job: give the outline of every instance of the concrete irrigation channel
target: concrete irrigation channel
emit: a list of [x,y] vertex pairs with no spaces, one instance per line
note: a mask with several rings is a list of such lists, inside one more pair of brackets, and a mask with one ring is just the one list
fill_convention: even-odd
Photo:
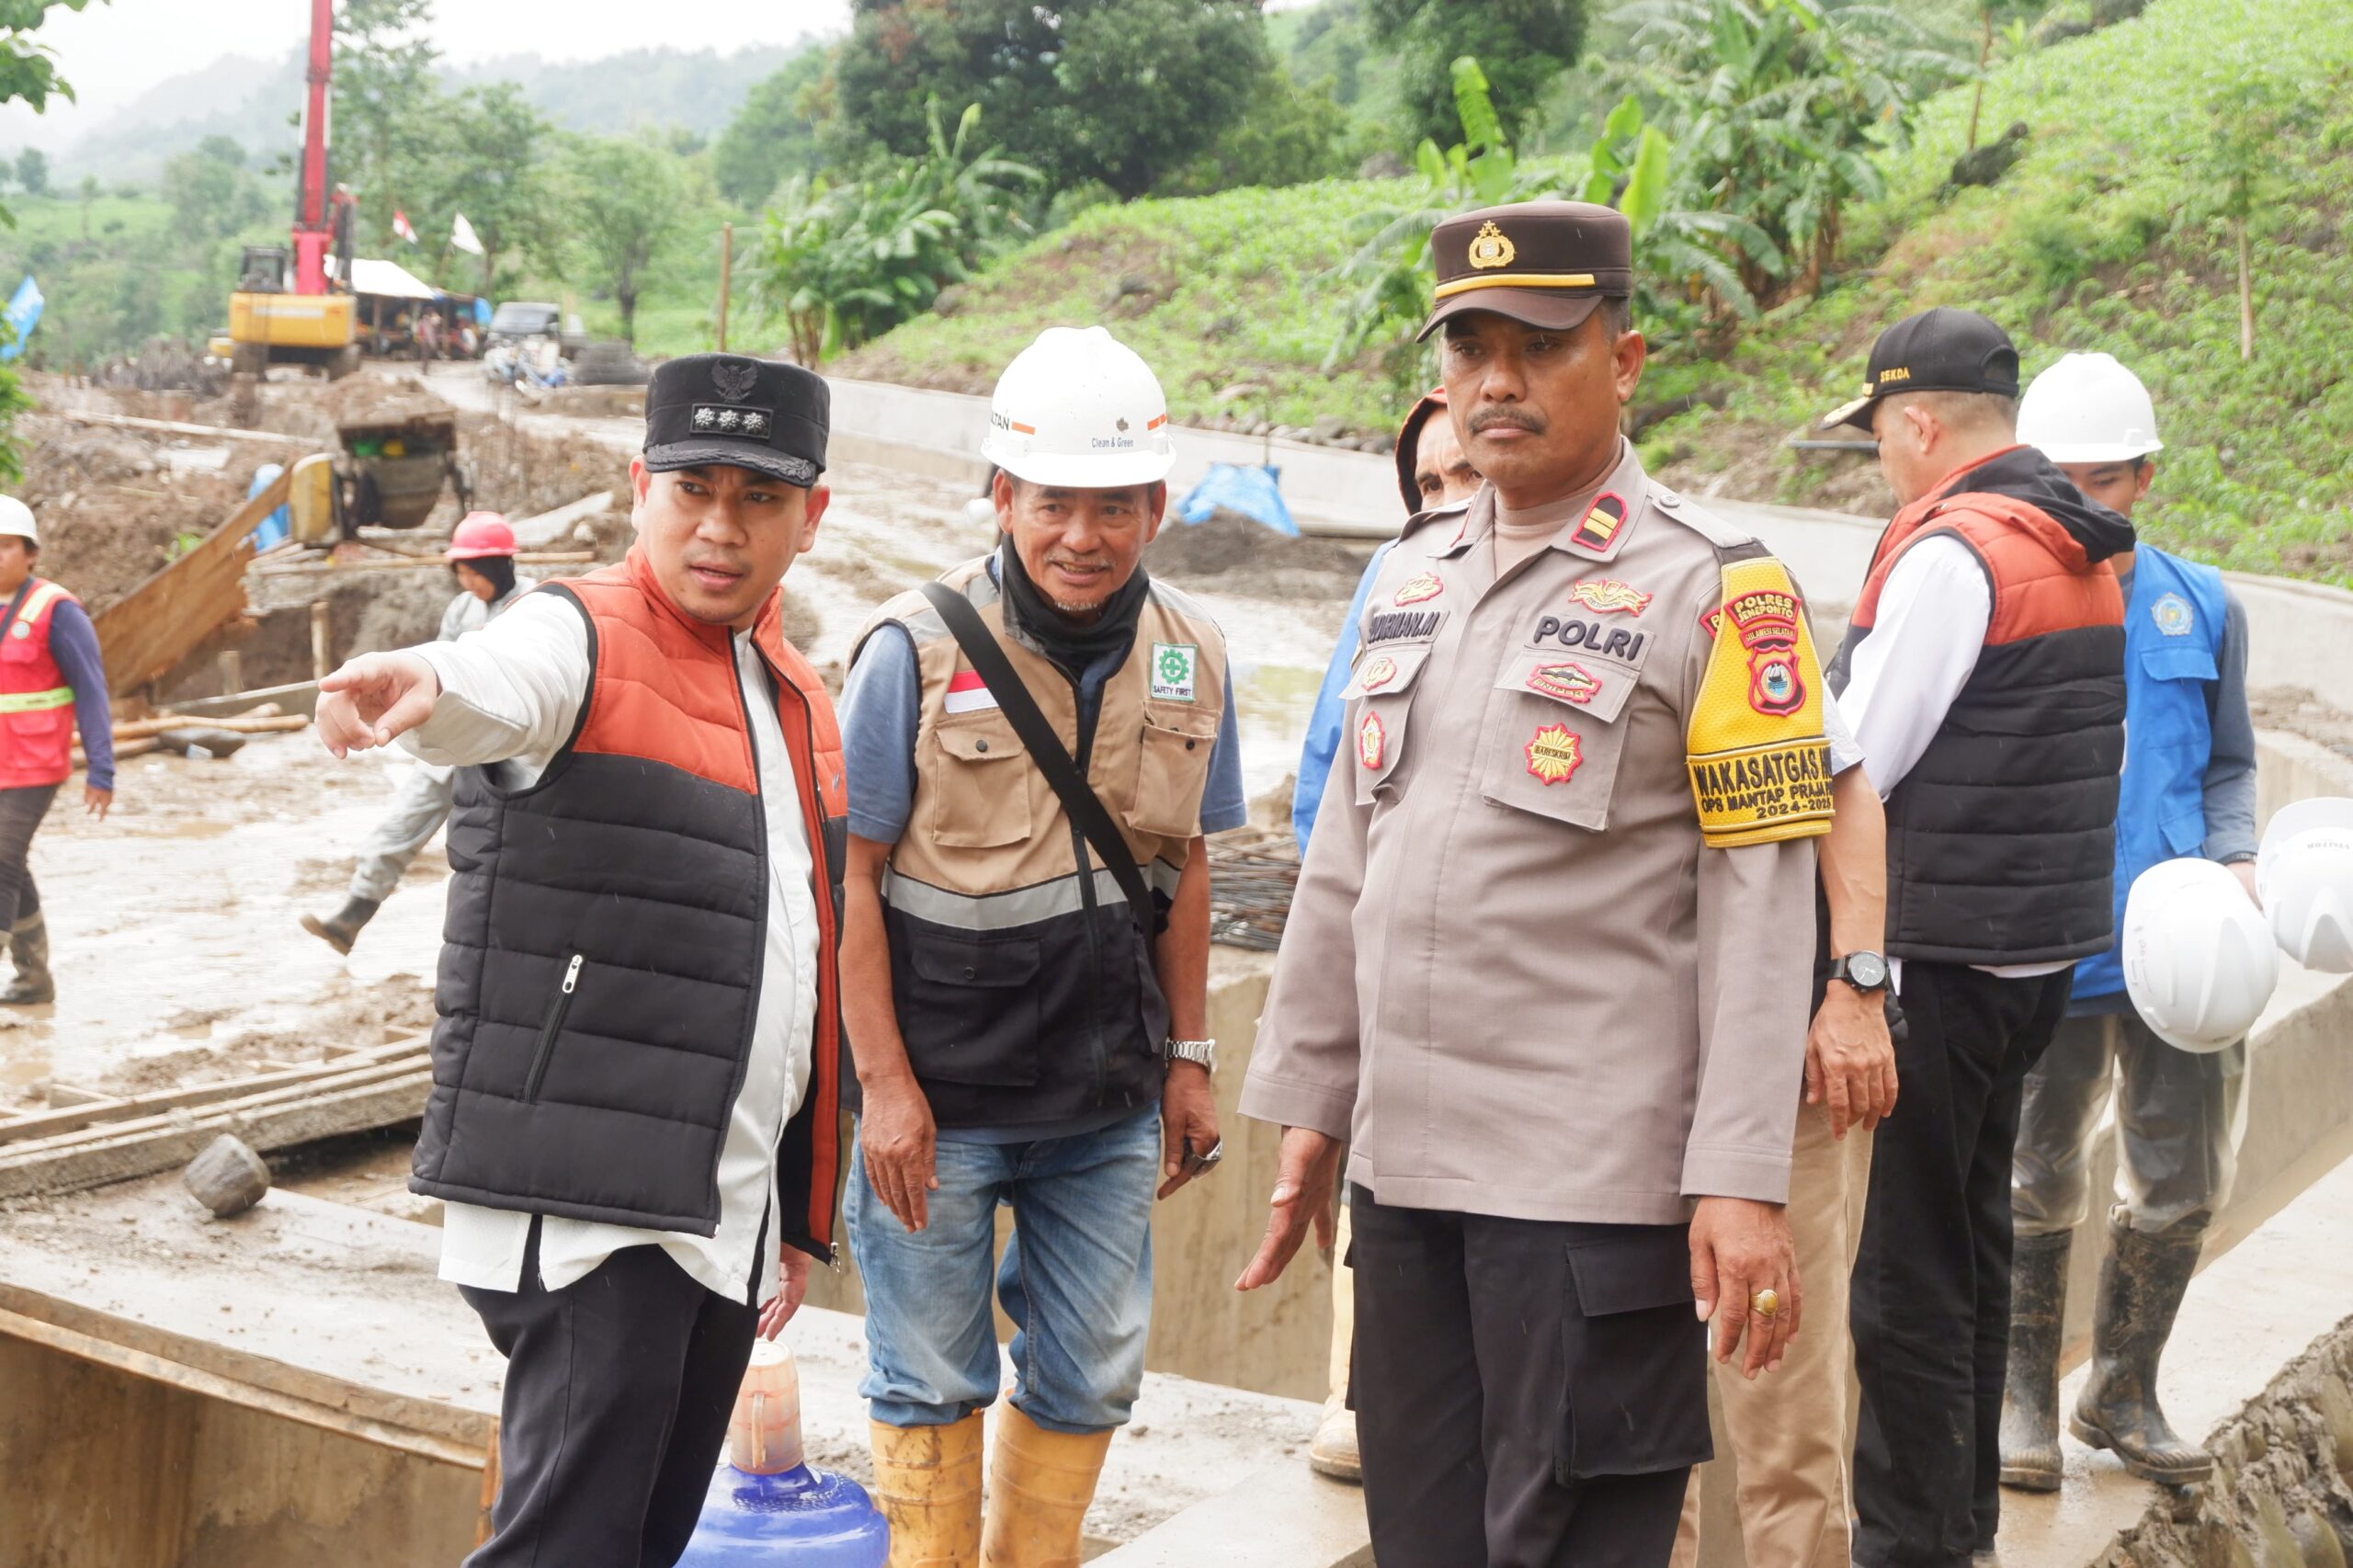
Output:
[[[437,1209],[405,1193],[406,1126],[270,1153],[277,1187],[248,1214],[215,1221],[165,1173],[62,1195],[0,1199],[0,1564],[156,1568],[331,1561],[361,1568],[455,1561],[475,1540],[502,1370],[463,1303],[435,1278]],[[128,1118],[166,1096],[287,1074],[399,1075],[404,1041],[426,1023],[447,862],[429,846],[347,960],[300,932],[296,915],[334,897],[401,761],[331,762],[306,733],[258,735],[225,760],[132,759],[113,820],[95,827],[59,812],[35,849],[58,949],[56,1008],[0,1022],[0,1119],[119,1100]],[[2344,1562],[2322,1545],[2353,1526],[2353,987],[2291,968],[2255,1037],[2241,1175],[2167,1358],[2165,1396],[2185,1429],[2219,1433],[2225,1472],[2200,1495],[2164,1495],[2072,1444],[2064,1492],[2008,1501],[2002,1550],[2007,1565]],[[1120,1435],[1088,1532],[1105,1563],[1319,1567],[1370,1562],[1358,1493],[1310,1475],[1304,1461],[1328,1356],[1329,1261],[1304,1257],[1279,1287],[1244,1300],[1230,1286],[1262,1226],[1275,1138],[1233,1114],[1272,957],[1221,947],[1212,966],[1211,1030],[1224,1042],[1225,1169],[1162,1207],[1155,1224],[1155,1327],[1137,1422]],[[1363,554],[1395,521],[1394,473],[1386,457],[1182,429],[1178,487],[1216,461],[1272,461],[1312,539],[1179,538],[1154,566],[1207,599],[1233,643],[1248,781],[1265,829],[1279,830],[1305,713]],[[835,679],[865,618],[886,596],[989,546],[962,507],[979,485],[980,400],[869,383],[836,383],[833,511],[789,582],[798,635]],[[2312,794],[2353,793],[2353,595],[2298,583],[2237,578],[2250,614],[2262,738],[2261,812]],[[428,379],[494,458],[522,512],[543,514],[549,547],[615,553],[627,540],[620,480],[642,427],[627,415],[520,405],[460,366]],[[814,1459],[864,1473],[858,1278],[825,1278],[793,1332]],[[438,573],[286,574],[282,572],[256,585],[261,619],[335,595],[337,656],[392,638],[447,595]],[[1835,621],[1877,532],[1868,519],[1713,501],[1782,552]],[[1707,1568],[1742,1562],[1728,1460],[1705,1473]],[[2076,1239],[2068,1364],[2080,1360],[2102,1238],[2095,1223]],[[194,1141],[224,1117],[199,1096],[149,1119]],[[261,414],[272,429],[301,427],[302,387],[271,383]],[[117,413],[202,425],[219,410],[118,403]],[[202,478],[208,506],[233,486]]]

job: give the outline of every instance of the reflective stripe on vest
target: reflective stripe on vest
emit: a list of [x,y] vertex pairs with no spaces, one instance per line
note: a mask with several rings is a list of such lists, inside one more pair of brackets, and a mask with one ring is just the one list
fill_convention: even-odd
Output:
[[[2220,572],[2142,545],[2136,552],[2131,598],[2126,613],[2127,748],[2117,818],[2114,906],[2120,941],[2123,910],[2133,879],[2161,860],[2200,854],[2205,838],[2203,777],[2212,751],[2208,694],[2218,676],[2228,601]],[[2114,947],[2078,963],[2073,994],[2081,996],[2109,995],[2125,988],[2119,952]]]
[[74,699],[72,687],[61,687],[40,691],[0,695],[0,714],[17,713],[58,709],[70,706]]

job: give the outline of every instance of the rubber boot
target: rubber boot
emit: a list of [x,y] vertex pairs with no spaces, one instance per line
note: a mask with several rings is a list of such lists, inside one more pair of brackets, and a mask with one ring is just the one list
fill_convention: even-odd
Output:
[[325,941],[339,953],[348,955],[359,932],[379,910],[381,902],[354,896],[348,898],[341,911],[326,919],[308,915],[301,916],[301,923],[305,930]]
[[982,1511],[983,1415],[977,1412],[951,1425],[904,1427],[870,1422],[870,1440],[875,1477],[873,1498],[888,1520],[890,1547],[887,1568],[975,1568],[979,1562]]
[[2073,1233],[2018,1236],[2015,1242],[2005,1396],[1999,1431],[2000,1484],[2027,1491],[2050,1492],[2061,1488],[2063,1465],[2058,1431],[2058,1364]]
[[2095,1311],[2093,1369],[2070,1421],[2070,1431],[2082,1442],[2115,1452],[2129,1472],[2153,1482],[2178,1484],[2202,1480],[2211,1472],[2214,1461],[2203,1449],[2177,1437],[2160,1410],[2156,1391],[2159,1359],[2200,1256],[2203,1226],[2178,1224],[2157,1235],[2137,1232],[2110,1221],[2110,1251],[2102,1267]]
[[1355,1414],[1347,1407],[1346,1401],[1352,1351],[1354,1322],[1352,1270],[1339,1260],[1347,1256],[1348,1219],[1346,1204],[1340,1206],[1333,1281],[1333,1330],[1330,1362],[1330,1393],[1308,1451],[1310,1467],[1318,1473],[1345,1482],[1361,1484],[1361,1462]]
[[1081,1562],[1082,1522],[1097,1487],[1112,1435],[1109,1431],[1083,1435],[1062,1434],[1043,1429],[1008,1403],[1004,1412],[991,1465],[990,1495],[981,1554],[982,1568],[1076,1568]]
[[0,1006],[32,1006],[51,1003],[56,995],[53,978],[49,966],[50,949],[44,913],[37,912],[9,927],[9,952],[15,970],[15,979],[0,995]]

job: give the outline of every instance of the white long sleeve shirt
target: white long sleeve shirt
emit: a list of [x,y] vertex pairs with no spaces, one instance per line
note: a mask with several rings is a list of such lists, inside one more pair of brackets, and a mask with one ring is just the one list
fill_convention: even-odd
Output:
[[[776,1204],[776,1151],[782,1126],[800,1105],[809,1084],[816,1006],[818,917],[812,883],[813,867],[795,776],[765,667],[746,634],[733,639],[738,680],[746,702],[766,820],[770,880],[766,938],[749,1061],[722,1143],[717,1174],[722,1214],[711,1237],[553,1217],[542,1218],[539,1271],[543,1287],[556,1290],[586,1276],[616,1250],[658,1244],[695,1280],[729,1300],[766,1301],[778,1291],[779,1242],[770,1217]],[[563,746],[589,689],[592,669],[585,624],[576,607],[552,593],[531,593],[490,624],[454,641],[412,649],[434,667],[443,690],[431,718],[401,739],[402,746],[425,761],[450,766],[491,766],[501,787],[519,789],[536,780]],[[453,1202],[446,1204],[440,1278],[476,1289],[519,1290],[531,1215]]]
[[[1950,536],[1931,536],[1909,547],[1891,570],[1881,590],[1871,629],[1856,647],[1838,704],[1862,753],[1868,776],[1883,801],[1891,795],[1924,754],[1972,674],[1982,650],[1993,610],[1992,590],[1984,570],[1968,545]],[[2065,961],[1973,967],[1999,978],[2030,978],[2072,967]],[[1893,969],[1901,991],[1900,960]]]

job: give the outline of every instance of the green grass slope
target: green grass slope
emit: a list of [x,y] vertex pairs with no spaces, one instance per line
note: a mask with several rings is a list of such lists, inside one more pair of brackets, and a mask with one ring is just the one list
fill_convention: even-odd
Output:
[[[2140,18],[2000,66],[1986,87],[1984,136],[2022,120],[2033,133],[2026,156],[1997,187],[1952,194],[1940,188],[1965,136],[1968,88],[1929,105],[1915,150],[1891,166],[1888,198],[1856,219],[1852,254],[1870,264],[1824,298],[1754,329],[1723,363],[1654,363],[1645,394],[1722,393],[1724,411],[1688,414],[1651,432],[1645,449],[1689,483],[1716,479],[1732,494],[1870,506],[1885,499],[1867,460],[1799,460],[1780,441],[1860,387],[1870,341],[1882,326],[1915,310],[1945,303],[1985,311],[2018,336],[2030,375],[2070,349],[2113,352],[2152,387],[2165,443],[2151,506],[2137,516],[2151,540],[2226,566],[2353,582],[2353,30],[2341,0],[2158,0]],[[2205,217],[2215,191],[2201,169],[2213,136],[2208,105],[2215,92],[2261,74],[2290,87],[2313,108],[2311,129],[2280,145],[2252,226],[2256,337],[2253,361],[2240,361],[2234,244],[2227,225]]]

